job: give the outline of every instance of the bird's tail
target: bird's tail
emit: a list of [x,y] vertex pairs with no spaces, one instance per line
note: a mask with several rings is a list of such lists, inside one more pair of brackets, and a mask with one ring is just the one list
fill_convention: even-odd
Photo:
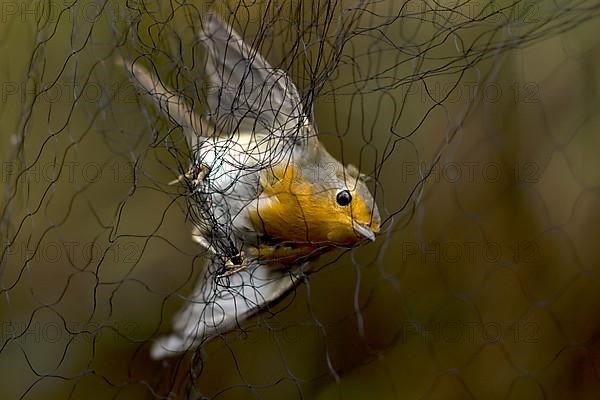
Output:
[[192,295],[183,309],[174,319],[173,333],[156,341],[152,346],[151,355],[155,360],[175,355],[195,348],[199,345],[217,335],[230,331],[254,314],[274,303],[295,287],[300,280],[300,276],[290,272],[259,264],[252,264],[243,270],[227,276],[218,275],[222,270],[223,264],[218,256],[214,256],[212,262],[205,269],[198,282]]

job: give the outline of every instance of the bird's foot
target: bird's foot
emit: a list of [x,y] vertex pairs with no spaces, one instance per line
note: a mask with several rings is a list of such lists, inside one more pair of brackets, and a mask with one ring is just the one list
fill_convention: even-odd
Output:
[[225,267],[223,272],[218,275],[221,277],[227,277],[244,270],[248,267],[249,264],[246,259],[243,250],[237,254],[231,257],[229,257],[225,263]]
[[168,183],[172,185],[185,182],[186,180],[190,180],[193,186],[198,186],[206,177],[210,173],[211,169],[208,165],[204,164],[197,165],[193,164],[190,168],[185,174],[181,175],[176,179]]

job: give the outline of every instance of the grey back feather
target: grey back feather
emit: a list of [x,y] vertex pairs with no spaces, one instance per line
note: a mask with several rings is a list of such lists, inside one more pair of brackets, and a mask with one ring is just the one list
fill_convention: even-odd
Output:
[[216,16],[211,14],[204,22],[204,31],[200,33],[200,38],[207,50],[206,72],[209,80],[208,96],[207,100],[211,119],[224,132],[242,131],[269,134],[270,138],[297,139],[308,134],[309,120],[304,112],[299,92],[290,78],[284,71],[274,68],[259,54],[258,50],[248,46],[235,31]]

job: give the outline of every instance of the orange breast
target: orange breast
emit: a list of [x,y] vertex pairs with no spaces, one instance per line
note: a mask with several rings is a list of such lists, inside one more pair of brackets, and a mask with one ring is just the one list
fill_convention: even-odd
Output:
[[332,245],[327,238],[329,231],[322,222],[331,218],[331,210],[326,206],[327,194],[315,190],[316,186],[307,181],[297,168],[289,165],[266,170],[261,178],[263,190],[256,208],[250,211],[250,219],[257,230],[263,232],[267,239],[256,249],[258,257],[273,259],[289,259],[295,261],[300,258],[320,254]]

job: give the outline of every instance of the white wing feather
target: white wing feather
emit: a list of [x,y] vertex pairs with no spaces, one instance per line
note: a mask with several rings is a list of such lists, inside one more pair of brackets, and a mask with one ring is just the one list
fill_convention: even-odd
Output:
[[156,359],[172,356],[193,349],[206,340],[219,334],[228,332],[259,311],[267,307],[282,297],[300,281],[300,277],[288,271],[278,270],[266,265],[254,264],[243,270],[229,276],[219,277],[218,273],[223,265],[219,257],[215,256],[212,263],[206,267],[186,305],[175,317],[173,324],[174,332],[169,336],[161,338],[152,345],[151,356]]
[[306,133],[302,128],[309,126],[309,122],[303,110],[300,94],[292,81],[284,71],[274,68],[254,49],[246,44],[234,30],[214,15],[210,15],[204,22],[204,31],[200,33],[200,38],[207,50],[206,75],[210,84],[207,98],[212,120],[219,128],[226,132],[242,131],[266,133],[284,138],[296,138]]

